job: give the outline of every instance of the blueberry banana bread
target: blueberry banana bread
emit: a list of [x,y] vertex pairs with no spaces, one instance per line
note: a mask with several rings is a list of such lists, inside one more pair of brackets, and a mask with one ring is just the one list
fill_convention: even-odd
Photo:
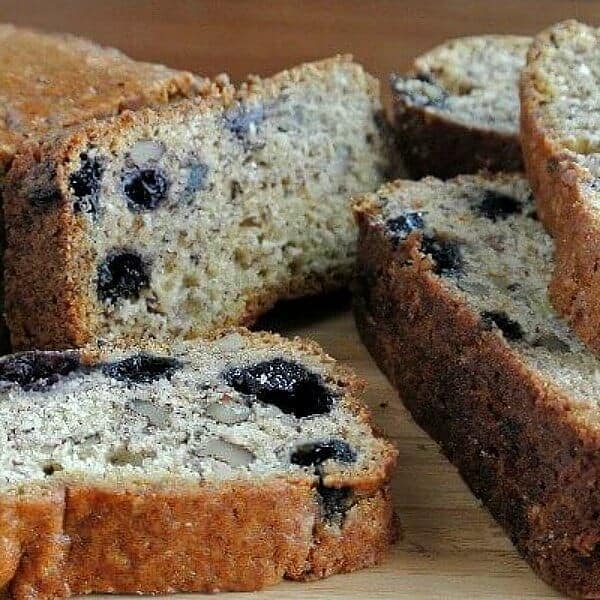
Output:
[[483,169],[494,171],[517,171],[523,169],[519,137],[519,113],[518,78],[525,61],[525,56],[531,38],[511,35],[484,35],[450,40],[415,59],[409,76],[392,76],[391,81],[398,141],[408,168],[415,177],[430,175],[446,178],[463,173],[474,173]]
[[[146,105],[155,106],[202,93],[210,93],[211,83],[185,72],[172,70],[160,65],[134,61],[115,49],[102,47],[86,40],[70,35],[46,34],[1,23],[0,31],[0,183],[13,158],[17,146],[24,140],[45,135],[51,130],[84,122],[94,117],[103,117],[116,114],[125,109],[134,109]],[[3,281],[0,273],[0,351],[4,352],[9,344],[3,314]],[[0,261],[4,248],[4,226],[0,220]]]
[[555,306],[569,321],[580,336],[596,354],[600,352],[600,135],[600,29],[569,21],[554,26],[537,37],[530,51],[521,82],[522,134],[526,170],[537,199],[540,218],[554,237],[557,249],[555,273],[550,288],[551,297]]
[[388,481],[397,456],[394,447],[372,432],[368,410],[356,400],[363,384],[312,343],[231,329],[199,344],[180,342],[167,351],[153,344],[140,349],[105,346],[102,350],[30,351],[0,358],[0,394],[4,400],[0,418],[1,455],[0,534],[2,545],[0,584],[11,597],[49,599],[90,592],[155,593],[190,591],[254,590],[285,578],[308,580],[375,564],[395,537]]
[[464,176],[445,182],[429,177],[418,182],[398,181],[360,199],[355,208],[360,227],[355,312],[362,338],[417,422],[437,441],[471,488],[509,534],[515,546],[542,578],[571,595],[600,598],[600,429],[598,411],[600,362],[553,312],[546,291],[551,276],[553,243],[536,218],[534,202],[527,183],[520,175]]
[[134,109],[148,105],[161,105],[178,98],[194,95],[207,85],[205,81],[186,72],[176,71],[160,65],[134,61],[115,49],[102,47],[87,40],[70,35],[42,33],[2,23],[0,27],[0,87],[2,94],[0,101],[0,172],[4,171],[9,163],[19,142],[25,138],[40,136],[55,128],[84,122],[94,117],[102,117],[115,114],[127,108]]
[[5,211],[8,228],[6,271],[6,309],[13,345],[17,349],[78,347],[94,339],[192,338],[224,325],[250,323],[277,300],[345,285],[355,262],[356,228],[348,201],[350,194],[377,189],[391,158],[375,80],[349,59],[342,57],[302,66],[264,80],[253,78],[235,94],[226,86],[220,96],[179,103],[160,111],[147,110],[124,114],[111,121],[91,124],[66,136],[30,145],[15,159],[7,181]]

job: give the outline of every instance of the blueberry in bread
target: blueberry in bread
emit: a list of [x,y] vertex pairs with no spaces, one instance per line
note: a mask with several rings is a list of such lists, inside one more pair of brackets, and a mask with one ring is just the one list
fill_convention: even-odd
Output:
[[1,457],[0,532],[2,547],[0,586],[16,598],[57,598],[90,592],[155,593],[182,591],[254,590],[286,578],[305,580],[373,565],[395,538],[388,481],[397,456],[394,447],[372,432],[367,409],[356,399],[362,384],[312,343],[230,329],[203,343],[178,342],[168,351],[156,344],[134,349],[106,345],[102,350],[31,351],[0,358],[0,394],[4,400],[0,416]]
[[517,171],[523,169],[519,138],[519,113],[518,78],[525,61],[525,55],[531,39],[527,37],[510,35],[483,35],[450,40],[415,59],[410,73],[406,76],[393,75],[391,81],[398,140],[407,166],[414,177],[433,175],[446,178],[463,173],[474,173],[483,169],[494,171]]
[[97,339],[192,338],[224,325],[250,323],[276,301],[341,286],[347,282],[355,259],[356,228],[348,202],[351,194],[377,189],[391,160],[376,81],[346,56],[301,66],[264,80],[253,78],[237,92],[225,84],[218,95],[176,104],[159,111],[140,111],[89,125],[60,137],[25,146],[16,158],[7,179],[5,209],[8,228],[6,313],[15,349],[74,347]]
[[[114,115],[126,109],[134,109],[144,106],[158,106],[186,97],[210,93],[211,85],[209,81],[186,72],[178,71],[160,65],[134,61],[115,49],[102,47],[87,40],[70,35],[48,34],[1,24],[0,29],[0,159],[0,182],[9,167],[17,147],[21,141],[46,135],[51,131],[84,122],[92,118]],[[2,308],[0,320],[0,350],[5,351],[9,344]],[[91,171],[87,178],[84,172],[75,185],[81,191],[85,180],[94,176]],[[0,222],[0,257],[4,249],[4,226]],[[3,280],[0,274],[0,307],[3,301]]]
[[596,353],[600,352],[600,201],[600,138],[598,132],[600,125],[600,30],[574,21],[568,21],[556,25],[538,35],[529,52],[521,83],[522,136],[527,174],[536,196],[540,218],[555,239],[557,251],[555,272],[550,288],[551,297],[557,310],[565,316],[583,340]]
[[511,537],[518,550],[543,579],[575,597],[600,596],[599,524],[600,496],[600,430],[598,412],[600,363],[552,310],[546,291],[552,272],[553,242],[536,219],[535,205],[527,182],[520,176],[501,174],[494,176],[463,176],[444,182],[430,177],[417,182],[397,181],[359,199],[355,207],[359,225],[359,262],[354,311],[363,341],[394,385],[417,423],[435,439],[471,488]]

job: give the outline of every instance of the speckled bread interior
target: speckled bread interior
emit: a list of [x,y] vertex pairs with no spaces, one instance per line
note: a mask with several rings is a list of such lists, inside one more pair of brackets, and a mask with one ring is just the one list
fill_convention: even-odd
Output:
[[359,262],[354,309],[362,338],[419,425],[436,440],[468,484],[505,529],[520,552],[542,578],[572,596],[599,597],[600,563],[598,556],[600,493],[597,483],[600,475],[600,421],[598,409],[600,363],[552,310],[546,291],[553,269],[553,243],[537,219],[534,201],[526,181],[518,175],[464,176],[444,182],[430,177],[417,182],[398,181],[360,199],[355,208],[359,226]]
[[574,21],[568,21],[556,25],[537,36],[530,50],[521,82],[522,132],[527,173],[536,195],[540,217],[555,239],[557,250],[555,273],[549,289],[553,303],[593,351],[600,353],[600,182],[600,138],[598,131],[600,124],[600,30]]
[[[0,184],[11,164],[16,148],[22,141],[43,136],[54,130],[85,122],[92,118],[114,115],[126,109],[135,109],[145,106],[157,106],[207,92],[211,86],[207,79],[160,65],[135,61],[113,48],[103,47],[73,35],[48,34],[0,23],[0,87],[2,91],[0,99]],[[4,317],[3,298],[3,275],[0,276],[0,352],[7,352],[10,346]],[[0,222],[0,258],[5,248],[4,222]]]
[[203,343],[180,342],[167,349],[158,345],[136,347],[106,346],[101,350],[27,352],[0,358],[0,396],[5,397],[0,412],[0,435],[4,446],[0,468],[0,530],[4,548],[0,566],[0,584],[16,598],[53,598],[89,592],[153,593],[183,591],[254,590],[284,578],[309,579],[360,568],[375,563],[395,536],[388,485],[397,451],[372,431],[368,410],[357,400],[362,384],[312,343],[230,329]]
[[393,75],[391,81],[398,141],[408,168],[413,176],[433,175],[446,178],[463,173],[474,173],[482,169],[494,171],[518,171],[523,167],[519,141],[519,113],[518,80],[531,39],[523,36],[503,35],[482,35],[449,40],[415,59],[410,73],[406,76]]
[[7,271],[7,316],[15,348],[80,346],[94,339],[192,338],[223,325],[250,322],[277,300],[338,287],[347,283],[355,257],[356,230],[349,207],[349,196],[377,188],[391,160],[376,81],[346,57],[300,66],[266,80],[252,79],[237,92],[226,84],[211,97],[158,111],[141,111],[104,123],[95,123],[62,138],[28,146],[15,161],[7,180],[6,209],[8,228]]

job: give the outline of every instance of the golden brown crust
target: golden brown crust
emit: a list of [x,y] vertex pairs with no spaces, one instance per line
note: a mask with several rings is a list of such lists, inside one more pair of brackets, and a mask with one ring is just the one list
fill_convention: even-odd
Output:
[[13,598],[52,598],[92,592],[161,593],[180,591],[251,591],[279,582],[282,578],[312,579],[366,567],[378,562],[394,538],[392,505],[387,488],[370,497],[361,499],[351,508],[341,529],[320,522],[318,501],[310,484],[278,480],[261,486],[236,484],[179,491],[165,490],[115,490],[90,487],[71,487],[53,492],[53,502],[7,502],[1,511],[2,535],[7,552],[3,556],[1,585],[8,586]]
[[[563,147],[555,134],[545,126],[543,115],[544,85],[538,79],[535,68],[529,66],[523,71],[520,85],[521,103],[521,133],[526,171],[537,201],[539,217],[555,239],[556,247],[555,272],[549,289],[551,299],[558,311],[564,315],[581,338],[595,353],[600,353],[600,223],[586,196],[585,187],[592,175],[575,162],[572,152]],[[533,62],[548,42],[549,31],[537,37],[529,52],[528,65]]]
[[285,578],[309,579],[362,568],[378,561],[393,539],[394,531],[389,492],[386,487],[373,496],[360,500],[351,508],[342,529],[320,522],[318,501],[310,484],[275,480],[261,486],[238,483],[176,491],[163,489],[107,489],[79,486],[56,489],[37,499],[8,496],[0,501],[0,535],[3,541],[0,584],[14,599],[39,598],[57,598],[90,592],[161,593],[180,591],[199,591],[256,590]]
[[355,292],[355,314],[362,339],[396,388],[417,423],[435,439],[469,485],[511,537],[518,550],[543,579],[567,593],[579,597],[600,596],[600,530],[597,517],[600,511],[600,491],[597,484],[600,477],[600,436],[588,411],[528,368],[514,351],[498,336],[484,328],[479,317],[430,270],[430,264],[415,253],[416,241],[410,238],[395,250],[378,224],[369,219],[369,204],[357,212],[360,230],[358,275]]
[[493,172],[503,171],[508,172],[523,170],[523,164],[519,136],[483,128],[468,127],[440,114],[419,106],[407,105],[397,96],[394,101],[395,125],[399,149],[412,176],[418,178],[429,175],[445,179],[461,174],[476,173],[482,170]]
[[87,40],[70,35],[46,34],[9,25],[0,25],[0,62],[3,66],[0,76],[2,99],[0,103],[0,163],[6,165],[10,160],[17,144],[23,139],[42,135],[51,130],[84,122],[92,118],[114,115],[124,110],[166,104],[172,99],[196,95],[204,80],[187,72],[176,71],[160,65],[134,61],[115,49],[102,47]]

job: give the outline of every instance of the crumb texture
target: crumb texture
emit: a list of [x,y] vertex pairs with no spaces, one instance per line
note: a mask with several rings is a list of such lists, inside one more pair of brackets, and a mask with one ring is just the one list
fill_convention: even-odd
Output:
[[[0,395],[8,408],[0,415],[0,435],[6,450],[1,457],[0,528],[7,550],[1,561],[2,587],[8,585],[17,599],[33,588],[41,599],[91,592],[145,592],[255,590],[286,577],[306,579],[359,568],[376,562],[394,537],[391,504],[387,487],[397,452],[372,432],[367,411],[356,398],[359,386],[353,375],[342,370],[316,347],[299,341],[287,342],[275,336],[232,329],[203,344],[179,343],[168,350],[159,346],[140,348],[103,347],[102,351],[25,352],[0,359]],[[319,544],[334,546],[338,542],[343,546],[323,556]]]
[[[268,80],[252,80],[234,99],[181,104],[162,113],[139,113],[58,144],[67,144],[68,158],[51,146],[48,164],[39,166],[39,176],[33,176],[29,159],[10,171],[13,182],[21,191],[15,201],[8,200],[7,218],[16,224],[9,239],[8,312],[15,347],[67,347],[95,338],[192,338],[223,325],[250,322],[277,300],[343,286],[349,278],[355,256],[356,232],[347,200],[352,194],[377,188],[390,160],[375,82],[359,66],[344,59],[333,59],[288,71]],[[54,304],[34,271],[37,260],[45,260],[49,252],[55,254],[50,268],[60,296]],[[51,168],[59,168],[60,198],[54,203],[38,191]],[[35,256],[30,265],[18,259],[28,241]],[[30,271],[32,295],[21,293],[24,271]],[[65,246],[53,247],[57,235]],[[44,306],[45,315],[33,316]]]

